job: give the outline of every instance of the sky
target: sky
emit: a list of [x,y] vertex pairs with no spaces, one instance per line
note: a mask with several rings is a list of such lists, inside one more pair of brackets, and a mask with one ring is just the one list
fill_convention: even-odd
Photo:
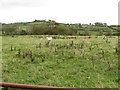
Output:
[[56,22],[65,23],[76,23],[87,24],[91,23],[93,24],[96,22],[101,22],[106,23],[109,25],[118,25],[118,4],[119,0],[0,0],[0,22],[2,23],[6,23],[23,22],[30,22],[35,20],[55,20]]

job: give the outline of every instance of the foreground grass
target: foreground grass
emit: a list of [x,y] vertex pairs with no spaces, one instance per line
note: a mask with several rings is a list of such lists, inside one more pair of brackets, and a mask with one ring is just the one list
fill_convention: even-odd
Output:
[[3,81],[5,82],[36,85],[45,85],[52,86],[65,87],[86,88],[118,88],[118,69],[117,42],[118,38],[116,37],[109,38],[109,36],[107,39],[103,39],[103,37],[80,37],[78,36],[74,38],[71,38],[67,36],[51,36],[55,38],[57,38],[50,41],[50,42],[45,39],[46,36],[37,36],[31,35],[33,36],[17,36],[13,37],[7,36],[3,36],[2,53],[2,61],[3,61],[2,65],[3,71],[2,69]]

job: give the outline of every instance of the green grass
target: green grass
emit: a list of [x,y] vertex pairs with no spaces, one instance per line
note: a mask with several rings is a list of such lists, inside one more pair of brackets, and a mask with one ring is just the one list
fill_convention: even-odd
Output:
[[[95,37],[91,36],[91,37],[86,36],[58,36],[52,35],[52,37],[57,38],[50,41],[47,45],[48,41],[44,38],[47,36],[43,35],[30,35],[28,36],[17,36],[13,37],[7,36],[3,36],[2,51],[2,73],[3,77],[2,77],[4,82],[17,83],[23,84],[40,85],[56,86],[60,87],[91,88],[118,88],[118,58],[116,50],[118,37],[114,37],[110,38],[108,37],[104,41],[103,37]],[[32,57],[30,53],[30,52],[32,52]],[[76,39],[72,38],[76,37]]]
[[[86,31],[90,34],[88,35],[97,35],[101,32],[95,31]],[[82,35],[85,35],[86,33],[86,32],[82,30],[80,31],[76,32],[80,34]]]
[[31,24],[46,24],[46,22],[30,22],[32,23],[28,23]]

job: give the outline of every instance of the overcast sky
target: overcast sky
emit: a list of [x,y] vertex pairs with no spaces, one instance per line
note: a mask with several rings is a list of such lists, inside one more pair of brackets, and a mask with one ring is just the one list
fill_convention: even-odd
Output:
[[101,22],[108,23],[108,25],[117,25],[118,23],[118,1],[120,0],[0,0],[0,22],[5,23],[21,22],[25,22],[34,21],[35,19],[40,20],[49,20],[47,19],[58,21],[56,22],[67,23],[80,23],[85,24],[85,23],[89,24],[90,23]]

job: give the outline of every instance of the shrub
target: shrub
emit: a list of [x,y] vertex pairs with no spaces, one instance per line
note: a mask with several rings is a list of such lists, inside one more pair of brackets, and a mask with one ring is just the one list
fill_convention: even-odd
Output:
[[61,24],[46,24],[42,25],[33,25],[30,27],[29,34],[32,34],[37,35],[35,34],[40,35],[73,35],[77,33],[77,30],[76,30],[72,28],[66,27],[65,25]]
[[3,25],[2,28],[2,33],[6,35],[13,35],[14,31],[18,28],[16,26],[10,25]]

